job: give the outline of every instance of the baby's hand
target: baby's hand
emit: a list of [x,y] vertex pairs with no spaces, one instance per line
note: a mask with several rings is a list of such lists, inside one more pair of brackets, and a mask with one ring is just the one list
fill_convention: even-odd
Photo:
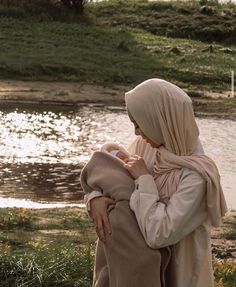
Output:
[[118,151],[116,155],[117,157],[124,161],[129,158],[127,156],[127,155],[121,151]]

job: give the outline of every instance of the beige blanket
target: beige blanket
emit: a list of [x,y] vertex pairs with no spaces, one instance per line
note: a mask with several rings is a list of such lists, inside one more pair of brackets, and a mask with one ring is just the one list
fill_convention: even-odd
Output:
[[106,236],[106,244],[98,240],[96,250],[94,273],[93,287],[158,287],[165,286],[163,279],[164,273],[170,257],[170,249],[166,248],[158,250],[151,249],[146,243],[141,233],[134,214],[129,207],[129,200],[131,195],[134,190],[134,181],[127,170],[123,166],[122,161],[105,152],[95,152],[81,172],[81,185],[86,193],[96,190],[101,191],[104,195],[109,196],[117,201],[116,205],[109,209],[109,217],[112,227],[112,234]]

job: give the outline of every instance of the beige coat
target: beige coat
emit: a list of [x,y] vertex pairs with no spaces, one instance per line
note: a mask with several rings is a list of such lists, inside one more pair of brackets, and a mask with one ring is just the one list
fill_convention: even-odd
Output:
[[109,153],[95,152],[90,160],[83,169],[81,175],[81,184],[85,192],[90,192],[95,189],[100,191],[104,195],[110,196],[117,201],[116,205],[109,209],[109,217],[113,231],[111,235],[106,235],[106,244],[98,241],[96,251],[93,287],[157,287],[166,286],[170,287],[170,285],[161,284],[161,280],[169,261],[171,256],[171,248],[163,248],[159,250],[150,248],[146,243],[137,223],[134,213],[130,210],[129,201],[130,197],[135,188],[134,181],[119,159],[112,157]]

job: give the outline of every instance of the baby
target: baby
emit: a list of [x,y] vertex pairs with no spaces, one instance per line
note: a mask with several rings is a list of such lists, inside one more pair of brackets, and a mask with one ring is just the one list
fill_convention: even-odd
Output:
[[[141,287],[146,286],[150,287],[161,286],[158,282],[160,281],[161,275],[157,270],[161,270],[160,263],[163,258],[159,250],[150,248],[146,243],[140,229],[134,213],[131,209],[129,203],[130,198],[136,188],[134,180],[130,174],[124,167],[123,161],[131,155],[122,147],[113,143],[109,143],[102,146],[101,150],[93,153],[90,159],[81,171],[80,179],[81,185],[85,193],[89,194],[93,191],[99,191],[103,196],[113,198],[116,203],[110,205],[107,210],[112,229],[112,234],[106,236],[106,242],[105,244],[99,240],[97,244],[95,263],[95,275],[94,280],[96,286],[109,286],[128,287],[132,286]],[[152,284],[147,283],[147,278],[152,278]]]
[[121,146],[115,143],[106,143],[108,144],[104,144],[101,148],[101,151],[104,152],[110,153],[112,156],[117,157],[123,161],[126,159],[128,159],[130,156],[130,154]]

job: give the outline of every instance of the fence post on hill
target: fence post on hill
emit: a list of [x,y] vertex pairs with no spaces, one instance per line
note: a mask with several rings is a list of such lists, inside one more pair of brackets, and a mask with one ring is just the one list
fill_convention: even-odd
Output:
[[231,97],[233,98],[235,94],[234,93],[234,70],[231,70]]

